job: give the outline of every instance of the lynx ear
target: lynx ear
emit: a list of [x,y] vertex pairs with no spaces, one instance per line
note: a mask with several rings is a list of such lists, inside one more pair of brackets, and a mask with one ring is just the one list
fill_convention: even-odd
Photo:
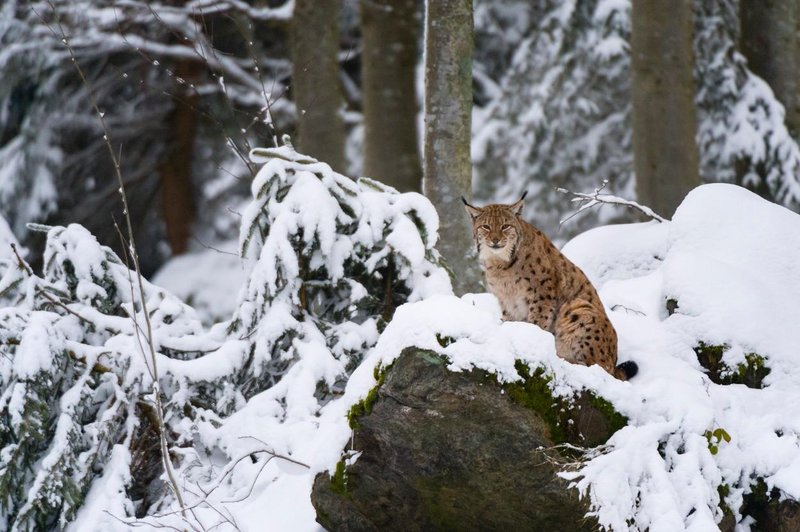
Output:
[[519,200],[509,207],[516,216],[520,216],[522,212],[522,209],[524,205],[523,201],[527,195],[528,191],[525,191]]
[[479,216],[482,212],[482,209],[470,205],[462,196],[461,199],[465,206],[466,211],[473,220]]

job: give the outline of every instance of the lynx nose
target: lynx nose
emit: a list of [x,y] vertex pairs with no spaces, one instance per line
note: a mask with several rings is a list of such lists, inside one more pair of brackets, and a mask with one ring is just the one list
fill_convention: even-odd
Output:
[[498,249],[498,248],[502,247],[497,239],[491,239],[489,245],[492,248]]

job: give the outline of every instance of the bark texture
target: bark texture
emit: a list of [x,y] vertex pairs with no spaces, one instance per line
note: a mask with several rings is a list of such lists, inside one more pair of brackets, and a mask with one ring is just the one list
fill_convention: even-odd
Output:
[[800,73],[800,55],[798,33],[800,3],[796,0],[740,0],[740,23],[741,27],[740,48],[747,59],[750,70],[768,83],[778,99],[784,105],[786,112],[785,121],[791,132],[796,135],[800,132],[800,99],[798,77]]
[[364,174],[377,179],[402,191],[421,191],[422,171],[419,154],[416,118],[418,109],[415,90],[415,73],[418,56],[418,39],[421,27],[421,0],[361,0],[360,4],[363,41],[362,78],[364,125]]
[[[576,491],[556,475],[567,459],[552,448],[556,442],[568,440],[585,445],[597,445],[605,441],[618,426],[588,401],[574,403],[567,407],[553,402],[533,376],[526,387],[504,388],[491,375],[478,370],[468,373],[447,371],[447,361],[433,353],[409,347],[387,371],[369,413],[356,419],[353,448],[362,453],[355,463],[339,470],[333,480],[326,471],[316,477],[311,498],[317,511],[318,521],[329,530],[513,530],[570,531],[597,530],[597,522],[584,516],[588,510],[587,500],[579,500]],[[555,425],[549,414],[561,411],[567,417]]]
[[[160,169],[160,180],[162,207],[166,236],[173,256],[186,253],[196,213],[192,180],[192,164],[198,121],[198,96],[195,91],[184,91],[176,101],[169,125],[174,142],[172,147]],[[175,75],[192,83],[196,81],[201,72],[200,64],[190,61],[181,61],[176,65]]]
[[297,110],[297,137],[295,144],[300,151],[328,163],[335,171],[346,172],[344,154],[345,130],[342,117],[343,99],[339,78],[339,67],[337,55],[339,50],[339,21],[341,0],[296,0],[291,27],[291,44],[293,71],[291,87]]
[[692,40],[692,0],[633,0],[632,16],[631,54],[632,58],[632,93],[634,162],[638,199],[663,216],[670,217],[688,192],[700,184],[698,149],[696,143],[696,113],[694,103]]
[[457,294],[478,290],[480,283],[480,272],[473,250],[470,220],[463,210],[460,197],[471,198],[471,157],[470,152],[472,97],[472,62],[474,49],[472,0],[430,0],[427,5],[425,28],[425,119],[423,182],[424,192],[437,209],[440,219],[439,241],[438,248],[454,273],[454,289]]

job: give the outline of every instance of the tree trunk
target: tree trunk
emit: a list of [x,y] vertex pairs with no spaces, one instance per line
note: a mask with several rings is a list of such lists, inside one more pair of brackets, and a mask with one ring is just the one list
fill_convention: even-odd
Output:
[[362,76],[364,123],[364,174],[379,180],[402,191],[421,191],[422,171],[420,163],[416,120],[418,107],[415,92],[415,72],[418,55],[418,39],[420,27],[420,0],[360,0],[363,41]]
[[345,135],[344,123],[342,118],[343,98],[339,80],[339,67],[338,63],[340,0],[296,0],[291,27],[291,42],[293,66],[292,92],[297,111],[297,138],[295,144],[300,151],[329,164],[335,171],[345,171],[344,147]]
[[[160,168],[160,179],[162,214],[165,225],[166,236],[173,256],[186,252],[196,212],[192,182],[192,164],[198,117],[198,94],[194,91],[183,91],[175,101],[175,108],[170,118],[170,127],[174,144]],[[199,63],[191,61],[180,61],[175,68],[175,76],[192,82],[196,81],[200,71]]]
[[797,0],[740,0],[740,24],[741,28],[740,49],[747,59],[749,69],[768,83],[779,101],[784,105],[786,113],[785,123],[794,136],[800,133],[800,100],[798,79],[800,54],[798,48],[800,42],[798,38],[799,6]]
[[478,289],[480,276],[471,233],[471,222],[463,210],[460,197],[471,198],[471,159],[470,154],[472,98],[473,16],[472,0],[428,0],[425,25],[425,120],[424,155],[424,192],[437,209],[440,219],[439,241],[438,248],[454,273],[454,288],[457,294]]
[[694,100],[692,41],[692,0],[633,0],[631,35],[633,133],[634,161],[638,199],[663,216],[670,217],[688,192],[700,184],[698,149],[696,143],[696,114]]

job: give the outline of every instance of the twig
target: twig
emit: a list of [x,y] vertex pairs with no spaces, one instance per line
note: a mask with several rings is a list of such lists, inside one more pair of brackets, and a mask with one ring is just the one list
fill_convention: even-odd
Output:
[[[209,532],[215,528],[219,527],[225,522],[229,523],[235,530],[239,531],[241,530],[232,514],[231,514],[229,510],[225,509],[229,515],[226,515],[220,510],[203,498],[201,502],[205,503],[208,507],[220,516],[224,520],[219,522],[215,525],[205,531]],[[198,494],[194,492],[188,487],[184,486],[185,490],[193,495],[198,496]],[[209,495],[203,492],[206,497]],[[201,493],[204,490],[200,489]]]
[[215,251],[221,254],[231,255],[239,258],[239,254],[237,253],[222,250],[208,244],[204,242],[195,236],[193,239],[206,249]]
[[616,304],[611,307],[611,311],[615,311],[620,308],[624,310],[629,313],[635,313],[635,314],[644,316],[647,315],[643,312],[635,309],[633,309],[621,304]]
[[121,230],[114,217],[112,216],[113,223],[121,242],[124,262],[127,270],[127,276],[132,296],[131,307],[131,311],[123,306],[123,308],[131,320],[134,326],[134,334],[146,368],[152,379],[155,380],[155,374],[148,361],[141,338],[145,333],[142,329],[136,317],[136,311],[134,297],[134,285],[128,258],[128,246],[123,235]]
[[211,487],[208,491],[209,494],[219,487],[225,479],[241,461],[248,458],[254,454],[259,454],[264,453],[270,456],[269,460],[274,458],[281,459],[310,470],[310,465],[308,465],[293,459],[276,453],[270,449],[257,449],[243,454],[230,462],[223,469],[217,481]]
[[572,214],[560,221],[559,227],[582,212],[597,205],[602,204],[619,205],[637,210],[646,216],[659,222],[664,222],[668,220],[656,213],[649,207],[640,204],[634,201],[625,199],[614,195],[601,193],[608,184],[608,180],[604,180],[600,186],[594,189],[593,193],[576,193],[563,188],[556,188],[557,192],[572,196],[571,202],[580,204],[578,209]]

